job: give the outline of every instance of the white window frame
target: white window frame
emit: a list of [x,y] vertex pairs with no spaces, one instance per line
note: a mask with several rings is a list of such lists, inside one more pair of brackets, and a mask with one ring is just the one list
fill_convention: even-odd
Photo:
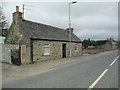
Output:
[[[44,44],[44,55],[46,56],[50,55],[50,44],[48,43],[46,43]],[[45,53],[45,48],[49,48],[49,52],[47,53]],[[45,45],[49,45],[47,46],[45,46]]]
[[79,51],[78,50],[78,44],[76,42],[75,47],[75,52]]

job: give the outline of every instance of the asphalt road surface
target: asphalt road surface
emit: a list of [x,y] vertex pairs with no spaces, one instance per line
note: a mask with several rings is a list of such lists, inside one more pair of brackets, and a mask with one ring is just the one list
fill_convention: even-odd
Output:
[[88,56],[82,60],[78,61],[74,63],[68,64],[58,67],[55,68],[48,71],[31,76],[22,78],[17,80],[12,80],[9,82],[3,84],[3,88],[118,88],[118,61],[119,57],[118,52],[116,49],[115,51],[103,53],[104,54],[99,54]]

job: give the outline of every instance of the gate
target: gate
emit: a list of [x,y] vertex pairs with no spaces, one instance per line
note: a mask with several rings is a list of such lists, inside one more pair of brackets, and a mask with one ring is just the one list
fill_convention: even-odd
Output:
[[12,49],[11,52],[11,63],[17,65],[21,65],[21,60],[20,49]]

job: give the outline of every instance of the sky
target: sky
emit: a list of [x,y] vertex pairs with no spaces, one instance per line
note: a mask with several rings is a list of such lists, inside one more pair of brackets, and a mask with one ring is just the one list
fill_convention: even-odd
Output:
[[[90,39],[95,40],[104,40],[108,38],[109,37],[116,39],[118,38],[118,3],[116,2],[78,2],[74,4],[71,4],[71,25],[73,29],[74,27],[74,33],[82,40],[90,38]],[[24,19],[28,20],[45,24],[61,28],[65,29],[68,28],[69,22],[69,14],[68,3],[70,2],[2,2],[3,10],[4,13],[10,25],[12,21],[12,13],[15,12],[15,7],[18,6],[20,7],[20,11],[22,12],[23,4],[25,4],[25,17]]]

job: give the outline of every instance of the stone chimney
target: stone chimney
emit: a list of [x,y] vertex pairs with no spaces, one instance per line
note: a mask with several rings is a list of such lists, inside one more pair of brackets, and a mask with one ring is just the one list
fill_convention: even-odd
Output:
[[[73,32],[73,28],[70,29],[71,31],[72,34]],[[69,29],[70,28],[65,29],[69,32]]]
[[13,23],[20,23],[18,22],[22,21],[22,14],[23,13],[19,12],[19,6],[16,6],[16,12],[13,13]]

